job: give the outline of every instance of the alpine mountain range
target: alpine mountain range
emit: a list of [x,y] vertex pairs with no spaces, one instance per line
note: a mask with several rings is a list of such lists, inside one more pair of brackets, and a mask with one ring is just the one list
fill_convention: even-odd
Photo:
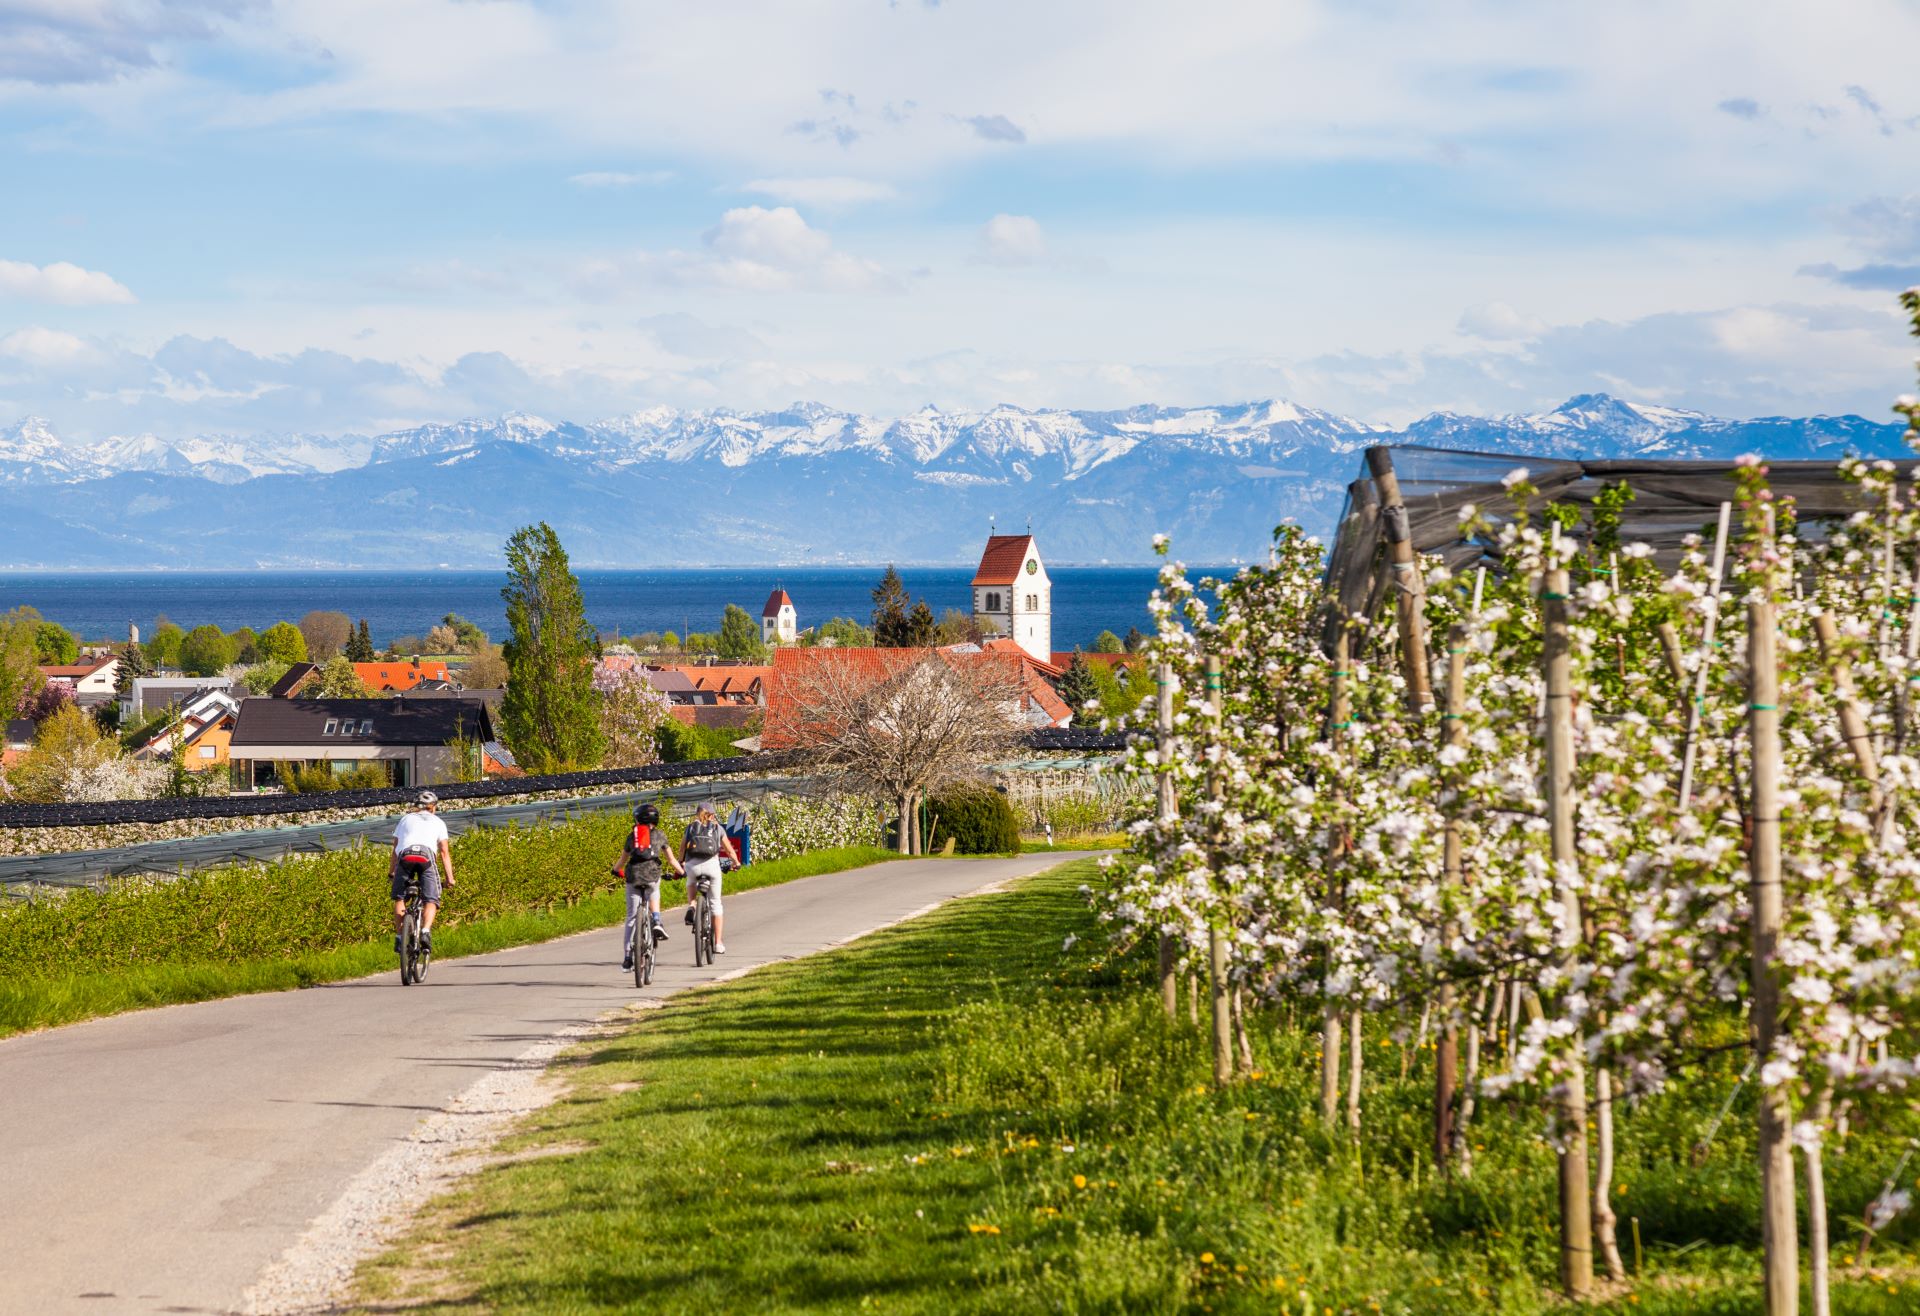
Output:
[[1385,442],[1542,457],[1725,458],[1752,451],[1777,459],[1907,455],[1900,427],[1855,416],[1732,420],[1586,393],[1549,412],[1483,418],[1438,411],[1397,430],[1277,400],[1192,408],[1147,405],[1119,411],[931,408],[888,421],[803,402],[775,412],[649,410],[591,423],[555,422],[517,413],[366,436],[215,436],[172,442],[148,436],[69,444],[37,417],[0,429],[0,567],[101,569],[494,566],[512,529],[540,518],[554,524],[577,565],[619,567],[970,561],[990,525],[1033,528],[1056,563],[1150,561],[1152,535],[1166,531],[1188,561],[1230,562],[1260,553],[1273,526],[1287,516],[1323,535],[1332,528],[1364,447]]

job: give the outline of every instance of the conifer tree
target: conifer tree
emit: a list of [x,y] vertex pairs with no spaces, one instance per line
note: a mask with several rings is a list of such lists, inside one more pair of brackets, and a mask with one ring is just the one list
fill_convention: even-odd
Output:
[[350,634],[343,651],[344,655],[349,661],[359,663],[376,661],[377,654],[371,639],[368,621],[364,618],[359,621],[356,629]]
[[898,647],[931,648],[935,642],[938,624],[928,603],[923,599],[916,603],[906,620],[906,630],[903,644]]
[[1058,695],[1073,709],[1073,726],[1098,726],[1101,716],[1099,709],[1088,709],[1087,705],[1098,698],[1099,690],[1085,657],[1080,651],[1076,650],[1056,687]]
[[892,648],[905,647],[910,644],[908,624],[908,596],[903,583],[894,566],[890,563],[880,583],[872,592],[874,607],[872,617],[873,643],[879,647]]
[[597,767],[604,746],[592,686],[598,637],[585,618],[581,588],[555,532],[545,522],[517,530],[506,543],[509,582],[502,591],[511,636],[502,648],[509,676],[501,710],[502,733],[521,766],[533,774]]

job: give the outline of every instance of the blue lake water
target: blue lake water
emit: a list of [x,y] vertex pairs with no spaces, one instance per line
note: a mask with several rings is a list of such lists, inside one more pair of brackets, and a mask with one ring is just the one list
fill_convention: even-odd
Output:
[[[244,625],[257,629],[316,610],[334,610],[367,620],[376,645],[405,634],[422,635],[449,612],[462,614],[500,641],[505,635],[501,572],[420,570],[403,572],[327,571],[0,573],[0,612],[25,604],[86,638],[124,639],[129,621],[149,635],[159,614],[188,629],[209,622],[229,631]],[[882,567],[778,569],[583,570],[579,573],[589,619],[598,629],[624,633],[716,631],[726,603],[737,603],[757,619],[771,590],[782,586],[793,596],[802,629],[836,615],[868,621]],[[1054,584],[1053,648],[1089,647],[1102,629],[1123,635],[1131,625],[1149,629],[1146,601],[1157,576],[1152,567],[1049,567]],[[908,567],[900,571],[910,595],[927,600],[937,616],[948,608],[969,609],[972,567]]]

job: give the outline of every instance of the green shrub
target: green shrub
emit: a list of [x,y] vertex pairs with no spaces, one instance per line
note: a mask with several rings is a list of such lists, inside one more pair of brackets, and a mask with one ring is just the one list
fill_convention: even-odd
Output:
[[391,773],[385,765],[376,761],[369,761],[342,772],[336,772],[330,762],[301,765],[279,762],[275,764],[276,778],[289,794],[314,794],[347,790],[369,790],[386,789],[392,785]]
[[690,726],[669,718],[656,729],[656,743],[662,762],[675,762],[736,757],[746,752],[733,745],[734,741],[758,734],[759,726],[752,724],[736,728]]
[[954,839],[956,852],[963,854],[1001,854],[1017,852],[1020,848],[1019,823],[1012,806],[1002,793],[985,787],[962,787],[931,798],[928,807],[933,828],[930,847],[935,851],[943,850],[949,838]]

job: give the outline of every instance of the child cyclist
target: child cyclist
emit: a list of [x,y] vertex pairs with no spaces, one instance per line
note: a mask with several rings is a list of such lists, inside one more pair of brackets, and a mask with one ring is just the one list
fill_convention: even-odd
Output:
[[624,930],[623,970],[632,970],[636,953],[641,910],[649,913],[648,926],[656,944],[666,941],[668,934],[661,925],[659,888],[665,866],[676,875],[684,875],[684,870],[670,843],[660,829],[660,815],[656,806],[648,801],[635,808],[621,864],[610,871],[626,881],[627,913]]

